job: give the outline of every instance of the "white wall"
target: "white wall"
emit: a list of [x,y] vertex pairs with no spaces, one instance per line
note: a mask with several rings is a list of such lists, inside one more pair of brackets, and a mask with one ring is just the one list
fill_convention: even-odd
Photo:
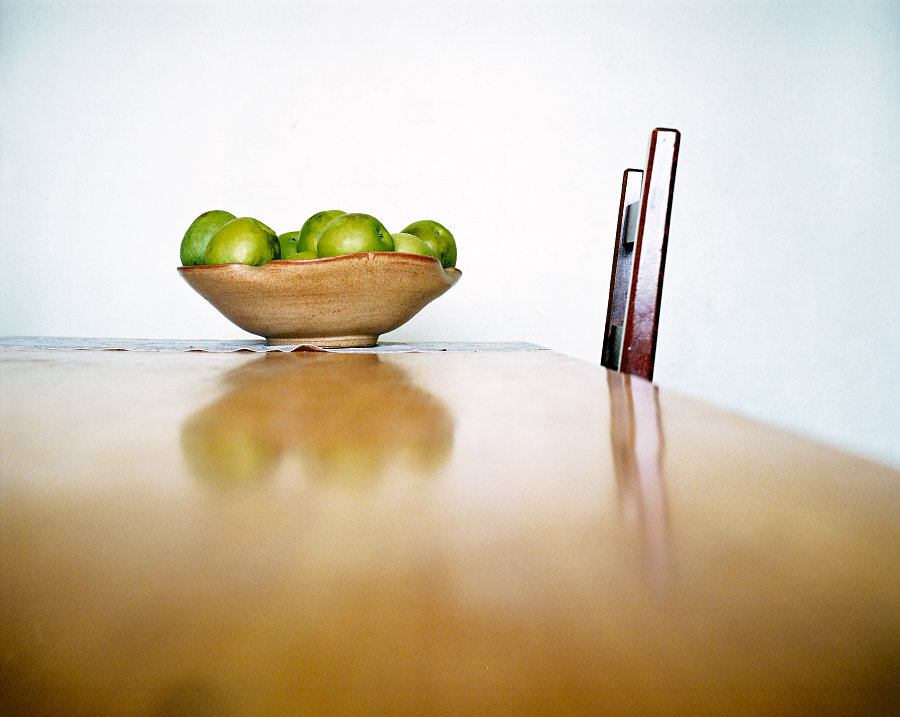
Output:
[[237,338],[244,336],[188,288],[176,274],[180,237],[195,215],[212,207],[258,217],[280,232],[296,229],[309,214],[329,207],[373,213],[395,231],[416,218],[437,218],[457,235],[463,280],[388,340],[528,340],[598,363],[621,169],[643,163],[651,127],[670,126],[683,130],[655,379],[660,386],[702,398],[900,466],[897,270],[900,266],[900,4],[894,0],[626,2],[518,1],[110,2],[1,0],[0,20],[0,334]]

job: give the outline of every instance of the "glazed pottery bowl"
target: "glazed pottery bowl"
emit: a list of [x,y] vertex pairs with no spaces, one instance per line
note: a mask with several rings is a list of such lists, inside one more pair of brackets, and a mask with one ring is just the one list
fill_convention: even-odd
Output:
[[370,347],[376,344],[379,336],[403,325],[429,303],[447,291],[462,275],[456,268],[442,269],[440,262],[430,257],[396,252],[370,252],[303,261],[276,260],[258,267],[239,264],[178,267],[178,271],[188,284],[233,323],[248,332],[265,338],[268,344],[300,344],[324,347]]

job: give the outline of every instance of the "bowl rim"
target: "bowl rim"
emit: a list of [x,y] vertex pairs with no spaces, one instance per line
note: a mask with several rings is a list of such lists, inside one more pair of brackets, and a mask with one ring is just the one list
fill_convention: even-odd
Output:
[[381,261],[386,257],[391,257],[386,260],[391,261],[393,257],[402,258],[407,261],[420,262],[424,265],[436,266],[448,276],[461,275],[461,271],[455,267],[444,268],[437,258],[423,255],[404,252],[388,251],[382,252],[359,252],[328,257],[322,257],[314,259],[298,260],[276,259],[261,265],[252,265],[235,262],[222,264],[202,265],[181,265],[176,267],[179,272],[189,271],[221,269],[223,267],[245,267],[250,270],[263,270],[268,266],[275,264],[283,266],[301,267],[346,261],[358,261],[362,259]]

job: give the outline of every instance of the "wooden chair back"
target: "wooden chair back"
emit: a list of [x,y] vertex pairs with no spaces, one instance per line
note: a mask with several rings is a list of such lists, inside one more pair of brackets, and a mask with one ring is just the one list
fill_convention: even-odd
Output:
[[680,131],[672,129],[658,128],[652,131],[645,169],[626,169],[623,176],[601,363],[606,367],[652,380],[655,356],[669,227],[680,138]]

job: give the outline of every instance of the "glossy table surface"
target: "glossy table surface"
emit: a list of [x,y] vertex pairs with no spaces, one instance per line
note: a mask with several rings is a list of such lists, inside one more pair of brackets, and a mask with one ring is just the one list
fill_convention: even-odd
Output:
[[0,355],[0,714],[61,715],[633,714],[798,715],[891,714],[900,702],[900,480],[898,471],[845,454],[552,351],[361,354],[219,354],[8,350]]

